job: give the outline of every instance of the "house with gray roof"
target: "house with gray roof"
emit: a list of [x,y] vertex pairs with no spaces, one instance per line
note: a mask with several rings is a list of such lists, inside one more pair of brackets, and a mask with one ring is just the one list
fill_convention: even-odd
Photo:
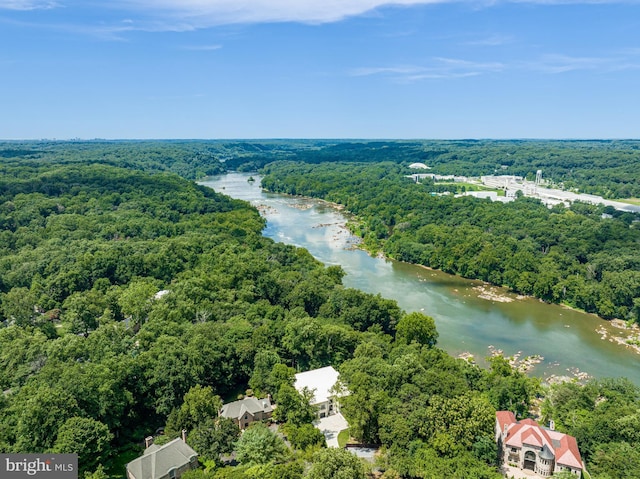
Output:
[[148,447],[141,456],[126,465],[127,479],[179,479],[186,471],[198,468],[198,454],[180,438],[177,438],[164,445],[160,446],[154,444]]
[[240,429],[246,429],[252,422],[265,420],[271,417],[273,409],[269,399],[258,399],[254,397],[246,397],[244,399],[224,404],[220,412],[220,416],[230,418],[238,425]]

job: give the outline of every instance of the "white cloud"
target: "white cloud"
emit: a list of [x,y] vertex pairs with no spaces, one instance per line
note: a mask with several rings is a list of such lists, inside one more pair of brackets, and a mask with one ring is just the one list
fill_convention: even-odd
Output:
[[[574,3],[579,4],[608,3],[625,3],[638,4],[640,0],[93,0],[89,2],[82,0],[0,0],[0,9],[23,10],[49,9],[63,7],[70,9],[103,8],[104,10],[119,11],[126,15],[130,13],[136,14],[139,19],[138,28],[144,30],[159,30],[182,31],[229,24],[282,22],[293,22],[315,24],[335,22],[351,17],[368,14],[384,7],[402,7],[446,3],[465,3],[480,8],[490,8],[493,4],[508,3],[554,4]],[[496,37],[479,40],[476,44],[493,45],[499,44],[509,39]]]
[[213,51],[218,50],[222,48],[222,45],[216,44],[212,44],[214,45],[191,45],[182,47],[183,50],[196,51]]
[[353,69],[350,73],[351,76],[367,76],[383,74],[392,74],[403,75],[416,74],[424,72],[425,68],[417,66],[399,66],[397,67],[365,67]]
[[482,72],[476,71],[469,71],[471,72],[454,73],[456,72],[436,73],[426,73],[413,75],[409,75],[403,78],[399,78],[398,81],[410,83],[422,80],[433,79],[444,79],[465,78],[478,76],[482,74]]
[[114,3],[124,8],[134,8],[141,11],[154,11],[193,22],[196,26],[207,26],[238,23],[282,22],[321,23],[336,22],[348,17],[360,15],[384,6],[404,6],[443,3],[453,0],[118,0]]
[[0,0],[0,9],[14,10],[21,11],[25,11],[43,9],[50,9],[58,7],[59,5],[57,2],[44,0]]
[[351,70],[348,75],[355,77],[374,76],[381,76],[400,83],[409,83],[422,80],[448,78],[463,78],[507,71],[525,70],[554,75],[576,71],[590,71],[596,73],[604,73],[628,70],[640,70],[640,63],[633,57],[634,49],[627,49],[628,56],[616,55],[596,57],[583,57],[560,54],[548,54],[532,61],[510,62],[505,63],[497,61],[484,62],[442,57],[436,57],[422,65],[400,65],[376,67],[362,67]]
[[[257,22],[275,22],[288,21],[314,23],[324,23],[337,21],[352,16],[360,15],[382,7],[395,6],[410,6],[443,3],[465,2],[462,0],[95,0],[89,3],[85,0],[0,0],[0,9],[21,10],[47,9],[62,6],[87,6],[87,2],[94,7],[102,4],[104,8],[142,11],[171,13],[186,18],[201,19],[213,24]],[[617,3],[638,4],[640,0],[466,0],[468,4],[483,8],[502,3],[561,4],[600,4]]]
[[463,42],[464,45],[473,46],[499,46],[511,43],[513,42],[513,37],[510,36],[494,34],[487,37],[469,41]]
[[527,63],[526,66],[530,69],[546,73],[556,74],[579,70],[611,70],[617,62],[617,59],[604,57],[576,57],[559,54],[551,54],[543,56],[539,61]]
[[109,5],[129,9],[135,9],[141,12],[153,12],[193,22],[194,26],[202,27],[226,24],[276,22],[327,23],[339,21],[346,18],[365,14],[383,7],[397,7],[449,3],[465,3],[480,8],[486,8],[503,3],[523,3],[551,5],[556,4],[598,4],[617,3],[638,4],[640,0],[112,0]]
[[455,68],[472,69],[484,71],[499,71],[503,69],[504,65],[499,62],[478,62],[459,59],[447,58],[442,57],[438,57],[434,60],[436,60],[442,64],[450,67],[451,68]]
[[418,81],[430,79],[461,78],[476,76],[491,72],[498,72],[505,69],[505,65],[499,62],[477,62],[453,58],[435,57],[426,65],[409,65],[386,67],[366,67],[353,69],[350,73],[351,76],[368,76],[379,75],[388,77],[397,82],[402,83],[410,83]]

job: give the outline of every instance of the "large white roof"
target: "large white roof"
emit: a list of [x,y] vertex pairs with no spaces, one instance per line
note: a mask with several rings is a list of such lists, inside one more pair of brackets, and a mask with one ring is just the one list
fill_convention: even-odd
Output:
[[413,163],[409,165],[409,168],[416,169],[430,169],[426,164],[417,162],[418,163]]
[[299,373],[295,375],[295,388],[300,392],[304,387],[314,391],[314,396],[310,402],[313,405],[322,403],[328,401],[331,395],[330,391],[338,379],[339,373],[331,366]]

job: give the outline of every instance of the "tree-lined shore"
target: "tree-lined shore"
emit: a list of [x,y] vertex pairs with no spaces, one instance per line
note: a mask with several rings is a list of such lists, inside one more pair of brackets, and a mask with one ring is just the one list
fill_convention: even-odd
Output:
[[640,320],[640,230],[637,215],[601,206],[575,203],[569,208],[559,205],[550,209],[535,199],[523,198],[507,204],[474,198],[434,195],[430,182],[415,184],[405,176],[406,168],[392,163],[326,163],[315,165],[292,162],[276,162],[264,168],[263,186],[271,191],[322,198],[342,205],[358,218],[352,230],[363,238],[365,247],[373,252],[380,251],[392,258],[437,269],[467,278],[478,279],[550,302],[561,303],[604,317],[635,321]]

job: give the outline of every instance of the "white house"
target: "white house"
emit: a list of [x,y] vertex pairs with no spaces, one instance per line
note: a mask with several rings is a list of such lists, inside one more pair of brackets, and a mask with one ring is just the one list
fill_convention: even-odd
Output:
[[323,418],[335,414],[339,411],[339,405],[335,394],[332,390],[338,379],[339,373],[331,366],[299,373],[295,375],[295,387],[300,393],[305,387],[314,393],[310,403],[317,408],[318,418]]

